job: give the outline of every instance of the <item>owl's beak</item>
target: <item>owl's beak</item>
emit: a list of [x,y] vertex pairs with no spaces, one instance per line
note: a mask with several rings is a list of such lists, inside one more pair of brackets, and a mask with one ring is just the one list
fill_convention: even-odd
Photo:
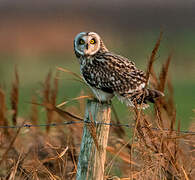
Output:
[[88,50],[88,42],[86,45],[86,49]]
[[88,56],[89,54],[88,47],[89,49],[88,42],[85,46],[85,48],[84,52],[85,56]]

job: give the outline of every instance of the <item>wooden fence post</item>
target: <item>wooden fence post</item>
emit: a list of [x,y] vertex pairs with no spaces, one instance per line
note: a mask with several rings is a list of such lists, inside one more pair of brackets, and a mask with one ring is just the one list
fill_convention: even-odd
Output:
[[110,123],[110,118],[111,110],[110,105],[106,104],[102,104],[98,102],[90,100],[87,101],[85,116],[85,121],[89,122],[93,122],[91,123],[86,123],[84,124],[82,141],[80,149],[80,153],[78,162],[77,171],[77,175],[76,180],[103,180],[104,174],[104,165],[106,158],[106,150],[108,138],[109,130],[109,125],[97,124],[94,123]]

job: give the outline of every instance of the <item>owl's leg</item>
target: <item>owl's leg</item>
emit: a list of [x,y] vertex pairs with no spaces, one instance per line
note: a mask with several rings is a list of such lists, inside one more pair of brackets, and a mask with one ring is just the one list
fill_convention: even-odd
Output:
[[95,96],[96,101],[97,101],[101,103],[111,104],[111,100],[114,95],[110,93],[105,92],[99,89],[91,87],[92,90]]

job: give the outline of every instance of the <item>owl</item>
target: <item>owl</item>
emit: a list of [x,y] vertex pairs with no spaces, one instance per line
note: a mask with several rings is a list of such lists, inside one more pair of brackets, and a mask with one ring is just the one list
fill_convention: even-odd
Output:
[[126,58],[119,55],[113,53],[108,50],[104,44],[101,38],[97,33],[93,32],[82,32],[75,36],[74,43],[74,51],[77,58],[80,64],[80,69],[83,79],[92,90],[96,97],[100,102],[110,102],[113,97],[117,96],[119,100],[123,102],[128,106],[132,106],[145,109],[149,106],[147,103],[150,102],[154,103],[155,99],[164,95],[163,93],[157,90],[146,88],[145,87],[147,83],[146,76],[145,72],[136,68],[135,63]]

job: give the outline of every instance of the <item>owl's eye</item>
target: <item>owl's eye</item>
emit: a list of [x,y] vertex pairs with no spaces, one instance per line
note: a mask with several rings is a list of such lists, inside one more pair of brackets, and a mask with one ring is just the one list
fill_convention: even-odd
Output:
[[91,39],[90,42],[90,44],[95,44],[96,40],[95,42],[95,39]]
[[81,45],[86,43],[85,42],[83,39],[80,39],[79,41],[79,45],[80,43]]

